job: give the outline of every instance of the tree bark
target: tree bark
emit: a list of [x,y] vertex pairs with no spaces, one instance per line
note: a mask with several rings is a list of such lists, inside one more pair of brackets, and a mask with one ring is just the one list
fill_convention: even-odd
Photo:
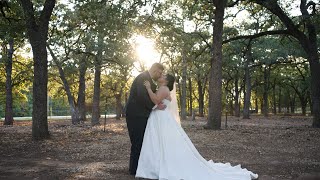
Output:
[[191,116],[193,113],[193,108],[192,101],[193,103],[192,92],[192,79],[190,78],[188,78],[188,83],[189,87],[188,85],[189,89],[188,87],[189,91],[189,115]]
[[251,80],[248,64],[248,59],[245,66],[245,82],[246,86],[245,84],[244,100],[243,117],[243,119],[250,119],[250,106],[251,102],[250,104],[251,98]]
[[122,113],[122,109],[121,98],[122,94],[121,92],[115,95],[116,101],[116,119],[119,120],[120,120]]
[[86,56],[84,56],[84,60],[83,58],[81,62],[80,61],[79,72],[79,82],[78,97],[77,104],[79,112],[79,120],[80,122],[84,122],[86,119],[86,115],[85,98],[85,88],[86,90],[85,81],[85,76],[87,68],[86,62]]
[[[311,86],[312,102],[312,106],[313,122],[312,126],[318,128],[320,128],[320,77],[320,70],[319,72],[320,67],[319,58],[316,63],[315,61],[317,60],[312,60],[312,63],[310,63],[311,71]],[[316,59],[315,57],[314,59]]]
[[92,107],[92,117],[91,124],[94,125],[98,125],[101,123],[99,122],[100,116],[100,109],[99,105],[100,99],[100,90],[101,72],[101,66],[98,62],[95,66],[95,70],[94,85],[94,91]]
[[230,111],[228,113],[232,116],[234,116],[234,111],[231,111],[235,108],[234,107],[233,101],[230,101],[228,106],[229,106]]
[[273,108],[272,106],[273,110],[273,114],[277,115],[275,114],[277,114],[277,109],[276,100],[277,102],[276,97],[276,79],[274,79],[274,82],[272,87],[273,91],[273,100],[272,98],[273,104]]
[[311,115],[313,115],[313,110],[312,99],[311,94],[309,91],[308,96],[309,104],[311,112]]
[[281,107],[282,104],[281,97],[282,99],[281,86],[279,86],[278,97],[278,113],[282,113],[282,105]]
[[92,108],[92,114],[91,125],[98,125],[100,124],[99,119],[100,121],[100,109],[99,105],[100,103],[100,90],[101,72],[102,55],[103,47],[103,37],[101,33],[98,36],[98,51],[97,56],[95,59],[95,69],[94,86],[94,90]]
[[302,113],[305,117],[306,114],[306,110],[307,102],[306,100],[302,100],[300,99],[301,106],[302,110]]
[[291,96],[290,95],[290,91],[287,89],[284,95],[284,103],[285,109],[286,107],[285,113],[289,113],[290,111],[289,112],[290,106],[290,102]]
[[239,81],[238,77],[235,77],[235,89],[234,104],[234,109],[235,115],[236,117],[240,117],[240,111],[239,96],[240,92],[239,89],[238,84],[239,86],[238,81]]
[[[63,84],[65,92],[66,92],[70,109],[71,117],[72,124],[79,124],[80,122],[80,117],[79,110],[76,103],[75,104],[75,99],[71,91],[70,86],[66,78],[65,73],[62,67],[62,66],[57,58],[50,47],[51,46],[47,46],[47,48],[49,51],[53,60],[57,67],[58,68],[59,76]],[[80,89],[80,84],[79,87]]]
[[260,108],[261,114],[263,114],[264,108],[264,103],[263,98],[264,97],[260,98]]
[[263,113],[264,117],[268,117],[269,109],[268,95],[269,85],[269,76],[270,68],[269,66],[265,66],[264,69],[264,83],[263,100]]
[[251,96],[251,81],[249,65],[250,61],[254,61],[253,60],[251,52],[251,42],[249,42],[247,51],[246,52],[245,72],[245,85],[244,100],[243,117],[243,119],[250,119],[250,114]]
[[214,24],[213,29],[213,35],[214,33],[213,39],[212,54],[210,74],[209,87],[209,105],[208,120],[205,128],[214,129],[221,129],[222,101],[222,44],[223,24],[225,8],[227,0],[213,0],[213,4],[215,5]]
[[198,80],[197,83],[198,87],[199,99],[198,103],[199,105],[199,115],[200,117],[204,117],[204,93],[203,89],[202,85],[203,87],[201,80]]
[[75,103],[75,100],[71,92],[71,90],[66,78],[63,70],[61,66],[57,64],[58,69],[59,71],[60,79],[62,80],[67,96],[70,108],[72,123],[73,124],[79,124],[79,112],[77,107]]
[[294,94],[292,97],[291,95],[290,102],[290,113],[294,114],[295,112],[295,106],[296,102],[295,104],[296,100],[296,96]]
[[39,18],[35,18],[35,13],[32,2],[29,0],[20,0],[24,13],[25,18],[26,20],[27,32],[32,49],[33,53],[34,67],[33,94],[33,101],[32,124],[32,135],[33,139],[38,140],[47,139],[49,136],[48,126],[47,111],[47,94],[48,72],[48,62],[47,57],[46,44],[48,33],[48,27],[51,15],[56,2],[55,0],[46,0],[42,11]]
[[[255,113],[258,114],[259,105],[258,104],[258,97],[255,97]],[[256,96],[257,96],[257,95],[256,94]]]
[[9,48],[7,52],[7,58],[5,62],[6,66],[5,65],[6,71],[6,82],[5,86],[6,92],[6,101],[5,114],[4,125],[13,125],[13,106],[12,87],[12,67],[13,61],[12,59],[14,51],[14,41],[13,39],[9,39],[8,44],[9,42]]

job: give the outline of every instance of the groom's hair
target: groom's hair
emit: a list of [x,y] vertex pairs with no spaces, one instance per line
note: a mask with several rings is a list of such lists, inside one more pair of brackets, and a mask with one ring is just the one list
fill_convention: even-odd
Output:
[[153,63],[150,69],[150,70],[159,69],[164,70],[164,66],[162,64],[158,63],[154,63],[154,65]]
[[175,77],[169,74],[166,75],[166,81],[167,79],[168,83],[167,85],[170,91],[172,91],[174,86],[175,78]]

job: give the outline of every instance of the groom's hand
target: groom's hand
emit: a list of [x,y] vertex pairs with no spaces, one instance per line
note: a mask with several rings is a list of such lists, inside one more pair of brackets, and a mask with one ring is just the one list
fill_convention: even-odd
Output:
[[168,106],[164,105],[166,104],[160,103],[158,104],[156,109],[163,110]]

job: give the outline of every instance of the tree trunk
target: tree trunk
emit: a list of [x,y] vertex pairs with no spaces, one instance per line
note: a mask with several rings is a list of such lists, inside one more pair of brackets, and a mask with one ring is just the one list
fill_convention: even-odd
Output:
[[240,111],[239,98],[240,90],[239,92],[238,81],[239,81],[238,77],[235,77],[235,89],[234,104],[234,109],[235,115],[236,117],[240,117]]
[[259,105],[258,104],[258,98],[256,94],[255,101],[255,113],[258,114]]
[[182,60],[182,75],[181,90],[181,94],[182,92],[181,97],[182,97],[181,100],[181,119],[184,120],[186,119],[186,90],[187,86],[186,88],[187,72],[187,67],[186,56],[184,51],[183,49]]
[[100,100],[100,90],[101,72],[102,55],[103,47],[103,38],[102,34],[99,34],[98,37],[98,50],[97,57],[95,60],[95,69],[94,86],[94,90],[92,108],[92,116],[91,125],[98,125],[101,123],[99,122],[100,116],[100,106],[99,108]]
[[33,51],[34,63],[34,70],[33,93],[33,110],[32,117],[33,121],[32,128],[32,134],[34,139],[38,140],[45,139],[49,137],[48,125],[47,112],[47,92],[48,74],[47,57],[46,46],[46,42],[43,40],[35,40],[38,41],[30,44],[37,44],[32,47]]
[[276,82],[275,81],[277,80],[274,80],[273,87],[272,86],[273,92],[273,100],[272,98],[273,104],[273,114],[277,114],[276,108],[277,110],[276,99]]
[[121,92],[115,95],[116,101],[116,119],[119,120],[120,120],[122,112],[121,95],[122,97],[121,93],[122,94]]
[[204,94],[201,80],[198,80],[197,82],[198,86],[199,98],[199,103],[198,101],[199,107],[199,115],[200,117],[204,117]]
[[263,98],[264,97],[260,98],[260,108],[261,114],[263,114],[264,108],[264,103]]
[[47,57],[46,44],[48,33],[48,27],[51,15],[56,1],[54,0],[47,0],[45,1],[43,9],[39,18],[35,18],[34,10],[32,2],[29,0],[20,0],[24,13],[25,18],[26,20],[27,32],[32,49],[33,53],[34,67],[33,94],[33,101],[32,124],[32,135],[33,139],[38,140],[45,139],[49,137],[48,125],[47,112],[47,94],[48,72],[48,62]]
[[229,102],[229,107],[230,111],[228,113],[232,116],[234,116],[234,110],[233,112],[234,107],[234,104],[232,100]]
[[6,82],[5,86],[6,90],[6,99],[5,116],[4,125],[13,125],[13,106],[12,87],[12,66],[13,60],[12,60],[14,49],[14,45],[13,47],[14,41],[13,39],[10,39],[8,43],[10,48],[8,50],[7,54],[7,58],[5,62],[6,66]]
[[188,78],[189,92],[189,115],[191,116],[193,113],[193,108],[192,101],[193,103],[192,94],[192,79],[190,78]]
[[269,68],[270,67],[266,66],[264,68],[264,84],[263,99],[263,113],[264,117],[268,117],[269,109],[268,97],[269,81]]
[[[63,83],[64,89],[67,95],[69,105],[70,109],[72,124],[78,124],[80,123],[80,119],[79,110],[76,105],[74,96],[72,94],[69,84],[67,80],[64,72],[62,66],[57,58],[50,47],[51,46],[47,46],[47,48],[49,51],[53,60],[58,68],[60,78]],[[80,84],[79,87],[80,89]]]
[[128,92],[125,92],[125,99],[124,106],[122,108],[122,117],[126,117],[125,108],[126,103],[127,105],[128,96]]
[[295,112],[295,105],[296,97],[294,94],[291,99],[290,97],[290,113],[294,114]]
[[243,115],[243,119],[250,119],[250,114],[251,90],[251,79],[250,75],[249,62],[252,61],[251,46],[251,42],[249,42],[248,48],[246,52],[246,59],[247,59],[245,63],[245,85],[244,102]]
[[[309,96],[310,92],[309,94],[308,87],[305,87],[301,89],[296,86],[295,84],[291,84],[291,87],[295,90],[295,94],[298,96],[301,106],[302,110],[302,114],[305,115],[306,115],[306,108]],[[291,113],[293,109],[294,112],[295,107],[295,97],[297,96],[293,95],[294,103],[292,104],[291,105]]]
[[250,106],[251,102],[250,104],[251,94],[251,81],[249,69],[248,65],[246,62],[245,73],[245,80],[246,84],[245,87],[244,102],[243,115],[243,119],[250,119]]
[[302,111],[302,113],[305,117],[306,114],[306,110],[307,102],[306,100],[302,100],[300,99]]
[[255,81],[255,85],[256,83],[255,88],[255,112],[257,115],[259,111],[258,98],[258,85],[257,87],[258,81],[256,77]]
[[[313,127],[320,128],[320,77],[320,70],[319,72],[320,67],[319,58],[314,57],[314,60],[310,63],[311,73],[311,86],[312,104],[313,123],[312,125]],[[315,56],[317,55],[312,55]]]
[[59,71],[60,79],[62,80],[67,96],[70,109],[71,116],[72,122],[72,124],[79,124],[80,120],[79,119],[79,112],[77,107],[76,106],[74,98],[71,92],[71,90],[66,78],[63,70],[61,66],[57,64]]
[[281,107],[282,109],[281,104],[282,103],[281,100],[282,96],[281,91],[281,86],[279,86],[279,90],[278,93],[279,91],[278,98],[278,113],[282,113],[282,110]]
[[285,103],[284,101],[286,109],[285,113],[290,113],[290,108],[291,98],[291,94],[290,90],[287,89],[286,91],[285,98]]
[[101,71],[101,66],[100,64],[96,64],[95,69],[94,86],[94,91],[92,107],[92,117],[91,124],[93,125],[97,125],[101,123],[99,121],[100,117],[100,110],[99,106],[100,98],[100,89]]
[[225,7],[227,0],[214,0],[213,2],[215,6],[214,18],[213,35],[214,35],[213,40],[212,52],[211,65],[210,73],[209,88],[209,105],[208,120],[206,128],[213,129],[221,129],[222,101],[222,44],[223,24]]
[[80,122],[84,122],[86,119],[86,115],[85,98],[85,88],[86,90],[85,83],[85,76],[87,68],[85,61],[85,57],[80,63],[79,72],[79,84],[78,95],[78,99],[77,104],[79,112],[79,120]]
[[311,94],[312,93],[308,92],[308,99],[311,113],[312,116],[313,114],[313,110],[312,99]]

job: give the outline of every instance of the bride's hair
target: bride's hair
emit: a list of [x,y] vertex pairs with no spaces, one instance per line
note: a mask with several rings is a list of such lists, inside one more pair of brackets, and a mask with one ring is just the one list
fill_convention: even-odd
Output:
[[167,85],[170,91],[174,90],[173,89],[174,84],[175,80],[175,77],[169,74],[166,75],[166,81],[167,79],[168,83]]

